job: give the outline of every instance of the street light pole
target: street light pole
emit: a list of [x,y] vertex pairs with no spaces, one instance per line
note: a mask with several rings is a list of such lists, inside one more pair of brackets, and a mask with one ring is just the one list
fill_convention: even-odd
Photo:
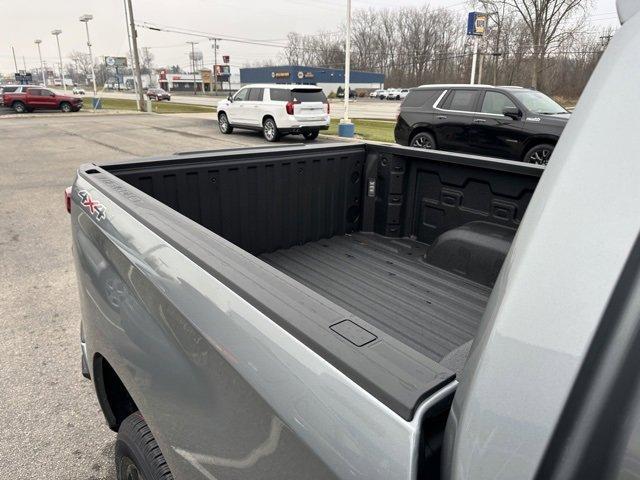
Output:
[[354,126],[349,119],[349,108],[350,86],[350,55],[351,33],[351,0],[347,0],[347,25],[345,45],[345,67],[344,106],[344,116],[339,125],[339,135],[345,137],[354,137]]
[[59,35],[63,32],[59,29],[55,29],[50,33],[56,37],[56,38],[59,57],[61,77],[64,91],[68,90],[67,89],[66,86],[66,82],[64,74],[64,70],[61,53],[59,38]]
[[347,123],[349,122],[349,108],[350,86],[350,65],[351,21],[351,0],[347,0],[347,25],[345,53],[345,95],[344,122]]
[[14,47],[12,45],[11,50],[12,48],[13,61],[14,59],[15,73],[18,74],[19,74],[18,64],[17,63],[15,51]]
[[139,109],[142,110],[144,103],[144,95],[141,76],[139,55],[137,41],[137,31],[135,26],[133,9],[131,0],[127,0],[128,11],[129,15],[129,25],[131,33],[133,55],[133,59],[135,75],[138,86],[138,95]]
[[38,50],[41,69],[43,84],[46,88],[47,85],[44,67],[42,58],[40,45],[42,42],[42,40],[36,38],[35,43],[37,46]]
[[96,101],[97,95],[97,91],[95,75],[94,64],[92,53],[92,45],[90,39],[89,31],[88,26],[89,21],[93,19],[93,16],[89,14],[85,14],[78,19],[85,24],[87,37],[87,44],[89,52],[89,57],[91,69],[93,88],[93,92],[94,104]]

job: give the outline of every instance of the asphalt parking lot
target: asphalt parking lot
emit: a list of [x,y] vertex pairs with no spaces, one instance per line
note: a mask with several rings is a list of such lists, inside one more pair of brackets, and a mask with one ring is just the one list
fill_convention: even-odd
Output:
[[[155,115],[135,114],[119,115],[78,113],[21,115],[0,119],[0,324],[2,331],[0,338],[0,479],[82,479],[115,479],[112,451],[116,435],[106,427],[90,382],[81,377],[79,339],[80,308],[71,253],[69,220],[63,203],[63,189],[72,183],[76,166],[88,162],[104,163],[190,150],[225,148],[265,144],[260,134],[248,132],[224,136],[219,133],[211,115]],[[283,138],[282,143],[298,143],[302,137]]]

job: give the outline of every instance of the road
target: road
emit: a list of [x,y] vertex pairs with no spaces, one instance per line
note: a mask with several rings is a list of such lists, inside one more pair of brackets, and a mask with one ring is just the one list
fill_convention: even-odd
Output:
[[[395,120],[401,101],[392,101],[364,98],[360,98],[355,101],[350,101],[350,118],[365,118],[374,119]],[[172,101],[179,103],[212,106],[216,106],[221,99],[220,97],[216,97],[195,95],[181,95],[172,96]],[[342,118],[344,114],[344,102],[340,100],[331,100],[331,118]],[[121,98],[135,100],[136,96],[132,93],[105,92],[100,95],[105,98]]]
[[[211,117],[131,114],[126,115],[60,114],[19,115],[0,119],[0,270],[0,423],[0,479],[23,480],[114,480],[113,451],[115,436],[106,426],[95,397],[91,383],[81,377],[79,339],[80,308],[74,268],[72,262],[69,220],[63,201],[63,189],[72,183],[76,166],[86,162],[104,163],[190,150],[223,148],[265,144],[259,133],[240,133],[229,136],[219,134]],[[299,137],[286,137],[281,143],[300,142]]]

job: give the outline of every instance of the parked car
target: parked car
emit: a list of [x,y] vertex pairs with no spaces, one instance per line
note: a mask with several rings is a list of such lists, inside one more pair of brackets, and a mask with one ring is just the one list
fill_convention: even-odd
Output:
[[[344,99],[344,90],[338,89],[338,90],[335,97]],[[353,99],[357,98],[357,93],[355,90],[351,89],[350,90],[349,97],[350,99],[354,98]]]
[[233,95],[218,103],[218,121],[221,134],[231,134],[234,128],[250,129],[261,131],[268,142],[277,142],[282,135],[291,134],[301,134],[307,140],[312,140],[318,137],[319,131],[328,129],[330,121],[330,107],[327,99],[322,89],[315,86],[271,84],[257,84],[243,87]]
[[79,87],[74,87],[72,91],[73,94],[76,95],[84,95],[86,94],[84,89]]
[[508,86],[502,87],[451,84],[453,85],[425,85],[411,90],[401,106],[395,129],[395,139],[397,143],[420,148],[437,149],[491,156],[546,165],[570,116],[569,112],[549,97],[538,91],[525,88]]
[[153,100],[160,101],[164,100],[171,101],[171,95],[163,89],[159,88],[149,88],[146,92],[148,99]]
[[369,93],[369,97],[372,98],[383,98],[381,97],[385,95],[386,90],[382,89],[378,89]]
[[78,111],[82,108],[83,104],[82,98],[53,92],[46,88],[28,86],[17,89],[11,93],[3,93],[3,104],[8,107],[13,108],[15,112],[20,113],[30,112],[37,109],[57,109],[66,112]]
[[409,89],[391,89],[389,90],[388,90],[385,98],[388,100],[399,100],[404,99],[407,95],[409,91]]
[[400,89],[398,88],[389,88],[384,96],[385,100],[395,100],[400,98]]

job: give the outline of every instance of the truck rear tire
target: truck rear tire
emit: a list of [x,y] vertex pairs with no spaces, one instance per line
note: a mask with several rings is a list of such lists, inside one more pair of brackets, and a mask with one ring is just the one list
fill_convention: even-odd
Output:
[[278,129],[274,119],[269,117],[264,120],[263,125],[263,135],[266,140],[270,142],[277,142],[280,138],[281,135]]
[[427,132],[419,132],[412,137],[408,145],[415,148],[430,149],[436,149],[436,142],[434,136]]
[[140,412],[134,412],[121,423],[118,433],[115,448],[116,475],[118,480],[142,479],[149,480],[173,480],[173,476],[166,462],[154,437]]
[[319,133],[319,130],[308,130],[310,131],[305,131],[302,133],[305,140],[310,141],[314,140],[318,137]]
[[13,110],[17,113],[22,114],[27,112],[27,110],[26,106],[23,102],[17,101],[12,104],[12,106]]
[[549,144],[540,144],[535,146],[528,150],[524,157],[524,161],[528,163],[541,165],[546,166],[548,163],[552,153],[554,149],[554,146]]

